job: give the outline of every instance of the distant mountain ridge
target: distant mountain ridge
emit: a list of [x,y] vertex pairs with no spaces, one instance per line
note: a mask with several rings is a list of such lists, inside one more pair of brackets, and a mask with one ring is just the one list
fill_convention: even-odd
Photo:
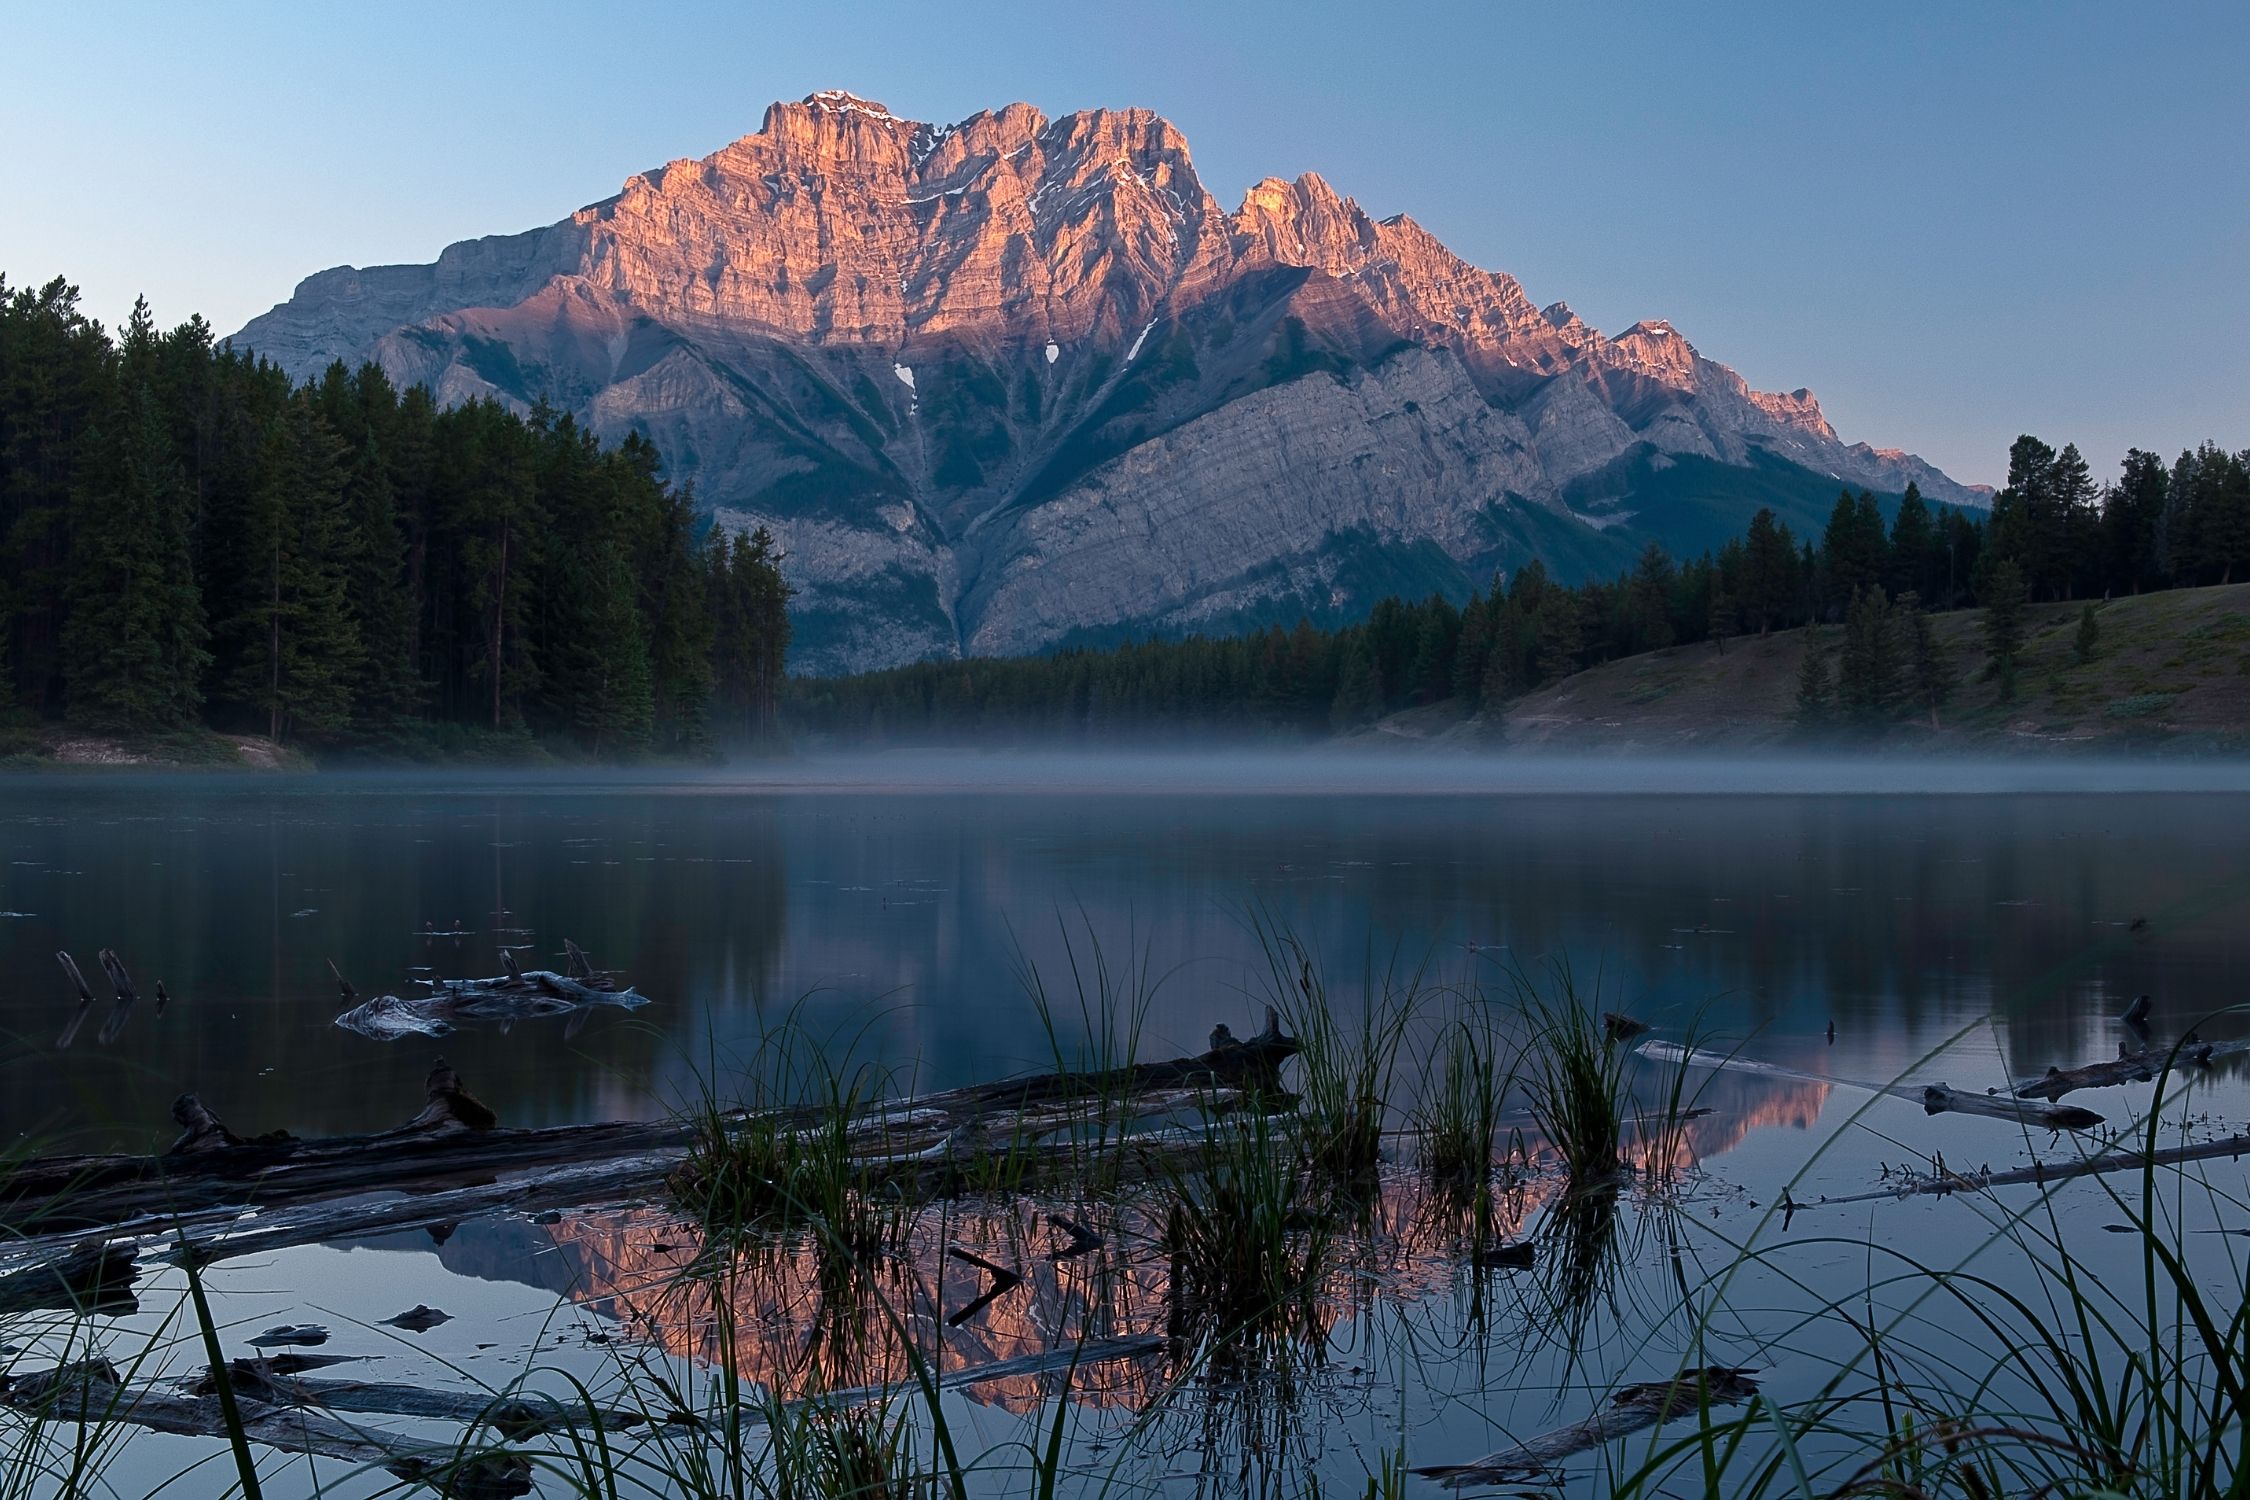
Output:
[[520,407],[545,397],[608,436],[642,429],[724,526],[768,525],[783,542],[798,589],[799,666],[832,672],[940,656],[1032,651],[1064,641],[1351,613],[1374,586],[1455,588],[1538,554],[1565,575],[1615,564],[1651,535],[1688,536],[1634,505],[1650,473],[1691,463],[1701,526],[1738,530],[1752,507],[1737,490],[1781,485],[1809,510],[1840,483],[1970,505],[1985,499],[1909,453],[1841,442],[1810,392],[1761,393],[1658,320],[1605,337],[1559,303],[1539,309],[1510,276],[1469,266],[1406,216],[1376,221],[1316,175],[1260,181],[1230,215],[1202,184],[1180,132],[1148,110],[1093,110],[1050,119],[1020,102],[943,127],[899,118],[873,102],[834,90],[768,108],[761,129],[710,155],[635,175],[618,194],[543,229],[453,244],[431,265],[323,270],[234,337],[299,376],[366,358],[452,402],[490,396]]

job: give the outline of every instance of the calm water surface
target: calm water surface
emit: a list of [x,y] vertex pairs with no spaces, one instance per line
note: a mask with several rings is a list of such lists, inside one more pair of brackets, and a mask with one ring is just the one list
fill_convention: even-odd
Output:
[[[1118,778],[1012,782],[1004,765],[952,777],[899,779],[891,768],[687,782],[29,781],[0,786],[0,1126],[19,1143],[98,1149],[160,1145],[171,1098],[193,1090],[238,1129],[317,1133],[384,1128],[413,1113],[431,1057],[441,1051],[510,1125],[655,1115],[691,1096],[711,1058],[740,1057],[792,1013],[845,1053],[934,1088],[1052,1063],[1023,977],[1066,990],[1072,961],[1136,966],[1152,978],[1143,1055],[1198,1051],[1214,1021],[1253,1030],[1263,974],[1252,919],[1283,923],[1319,952],[1346,997],[1367,970],[1416,968],[1456,983],[1564,960],[1615,1008],[1803,1070],[1849,1079],[1941,1078],[1967,1088],[2115,1053],[2117,1011],[2147,992],[2165,1034],[2240,1000],[2250,968],[2250,796],[2230,790],[1831,795],[1755,769],[1711,778],[1696,796],[1573,790],[1567,777],[1510,795],[1484,779],[1417,776],[1354,793],[1350,773],[1260,775],[1235,763]],[[429,1301],[457,1319],[403,1351],[388,1334],[345,1333],[397,1365],[433,1356],[497,1382],[522,1367],[524,1339],[603,1324],[646,1235],[629,1217],[551,1228],[506,1221],[465,1226],[440,1247],[421,1235],[283,1254],[219,1287],[240,1327],[314,1316],[340,1326]],[[1684,1354],[1660,1337],[1669,1276],[1650,1275],[1577,1362],[1487,1348],[1406,1363],[1401,1334],[1375,1317],[1340,1318],[1333,1387],[1304,1462],[1348,1479],[1406,1433],[1414,1461],[1466,1457],[1583,1411],[1558,1390],[1626,1373],[1670,1374]],[[1942,1150],[1954,1164],[2015,1165],[2046,1145],[2001,1122],[1940,1119],[1842,1087],[1708,1078],[1691,1144],[1703,1167],[1688,1217],[1719,1237],[1691,1262],[1766,1232],[1763,1207],[1794,1176],[1798,1199],[1874,1187],[1883,1165]],[[625,973],[651,1001],[644,1009],[381,1043],[338,1030],[330,959],[365,993],[406,992],[420,965],[451,976],[496,973],[500,946],[557,969],[566,936]],[[1862,1276],[1849,1240],[1906,1236],[1941,1249],[1976,1243],[1983,1222],[1960,1202],[1915,1201],[1796,1221],[1807,1266]],[[53,954],[110,948],[175,997],[161,1017],[145,1004],[107,1046],[87,1027],[58,1050],[73,999]],[[1457,1345],[1460,1288],[1439,1277],[1410,1296]],[[2232,1075],[2199,1097],[2219,1123],[2250,1113]],[[1008,1402],[963,1399],[963,1421],[1010,1433]],[[207,1456],[192,1443],[158,1440],[145,1472]],[[1208,1456],[1164,1483],[1223,1493]],[[1744,1352],[1773,1363],[1775,1331],[1743,1327]],[[1030,1323],[986,1340],[994,1358],[1036,1336]]]

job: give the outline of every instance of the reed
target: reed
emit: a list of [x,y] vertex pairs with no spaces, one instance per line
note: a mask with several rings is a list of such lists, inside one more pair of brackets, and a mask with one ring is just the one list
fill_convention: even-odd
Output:
[[1479,1020],[1464,1016],[1445,1032],[1434,1061],[1434,1074],[1414,1112],[1417,1163],[1424,1177],[1448,1203],[1461,1207],[1488,1206],[1496,1154],[1502,1132],[1505,1100],[1514,1080],[1514,1065],[1502,1066],[1503,1039]]
[[1177,1347],[1190,1350],[1213,1338],[1228,1346],[1266,1347],[1293,1343],[1319,1326],[1319,1293],[1330,1263],[1338,1222],[1318,1188],[1318,1175],[1291,1131],[1277,1118],[1259,1110],[1241,1110],[1207,1119],[1196,1161],[1172,1177],[1162,1208],[1162,1244],[1169,1266],[1170,1332]]
[[1559,961],[1551,967],[1544,987],[1518,969],[1509,978],[1532,1032],[1527,1051],[1526,1089],[1530,1110],[1541,1133],[1556,1152],[1575,1190],[1589,1190],[1614,1181],[1622,1164],[1623,1122],[1627,1093],[1624,1052],[1604,1029],[1598,1010],[1598,995],[1581,995],[1569,965]]
[[1265,998],[1299,1042],[1297,1118],[1306,1161],[1329,1180],[1367,1186],[1381,1164],[1388,1105],[1402,1051],[1429,996],[1426,968],[1401,969],[1394,963],[1378,971],[1370,954],[1356,998],[1345,1002],[1332,995],[1321,964],[1298,935],[1260,911],[1252,914],[1251,927],[1263,954]]

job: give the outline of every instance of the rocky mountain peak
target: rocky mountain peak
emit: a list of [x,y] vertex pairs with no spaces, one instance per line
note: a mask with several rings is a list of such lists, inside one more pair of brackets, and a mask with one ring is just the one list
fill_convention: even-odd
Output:
[[1377,227],[1355,201],[1340,195],[1317,173],[1308,172],[1291,181],[1268,177],[1251,187],[1232,223],[1239,250],[1274,264],[1310,266],[1334,277],[1354,274],[1381,250]]
[[1659,319],[1606,338],[1560,301],[1538,309],[1511,275],[1470,264],[1406,214],[1377,219],[1315,172],[1259,180],[1229,215],[1204,185],[1180,131],[1149,109],[1092,109],[1051,117],[1020,101],[945,125],[914,121],[849,91],[826,90],[768,107],[759,129],[702,158],[671,161],[548,228],[450,245],[432,264],[321,271],[236,339],[301,376],[337,360],[376,359],[398,380],[427,382],[442,400],[553,401],[605,436],[645,431],[725,526],[768,524],[790,554],[804,664],[831,670],[971,651],[1031,650],[1069,638],[1350,612],[1353,579],[1407,566],[1421,587],[1481,583],[1542,547],[1580,567],[1631,541],[1633,477],[1690,458],[1727,469],[1781,459],[1821,490],[1838,480],[1895,492],[1912,478],[1936,499],[1977,498],[1913,456],[1840,442],[1810,392],[1760,393]]

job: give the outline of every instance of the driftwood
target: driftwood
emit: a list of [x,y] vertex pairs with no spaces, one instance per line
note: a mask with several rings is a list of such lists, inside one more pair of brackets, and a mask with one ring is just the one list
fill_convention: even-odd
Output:
[[1955,1113],[1992,1117],[2051,1130],[2087,1130],[2104,1123],[2101,1114],[2080,1107],[1966,1093],[1942,1083],[1925,1085],[1871,1083],[1795,1069],[1785,1066],[1683,1047],[1669,1042],[1654,1041],[1641,1044],[1636,1052],[1650,1060],[1794,1081],[1814,1082],[1905,1099],[1921,1105],[1928,1114]]
[[[454,1390],[415,1384],[303,1377],[295,1360],[250,1358],[228,1362],[227,1377],[237,1398],[279,1407],[309,1407],[339,1413],[388,1415],[455,1422],[468,1426],[489,1425],[512,1441],[560,1427],[598,1425],[612,1429],[635,1427],[649,1420],[643,1412],[550,1400],[530,1395]],[[215,1395],[218,1382],[208,1367],[190,1388],[190,1395]]]
[[331,959],[329,967],[349,1008],[335,1018],[336,1026],[376,1040],[394,1040],[413,1035],[443,1036],[462,1022],[505,1022],[566,1015],[577,1025],[592,1006],[611,1006],[633,1010],[648,1003],[646,998],[630,987],[619,990],[611,974],[596,969],[577,943],[566,940],[568,974],[522,969],[511,950],[499,950],[505,974],[487,979],[419,979],[430,993],[407,997],[387,993],[362,1001]]
[[[473,1453],[355,1424],[347,1424],[298,1408],[271,1404],[244,1393],[236,1401],[242,1436],[261,1445],[388,1471],[400,1477],[431,1484],[443,1493],[469,1500],[528,1494],[531,1487],[531,1465],[519,1455],[501,1452]],[[93,1359],[23,1376],[0,1378],[0,1404],[39,1419],[100,1423],[121,1422],[163,1433],[225,1439],[229,1434],[218,1395],[193,1396],[150,1386],[128,1388],[107,1360]]]
[[0,1178],[0,1226],[21,1233],[47,1233],[157,1218],[169,1223],[211,1209],[267,1208],[324,1197],[443,1182],[454,1177],[629,1154],[685,1135],[675,1122],[568,1127],[536,1131],[499,1131],[491,1111],[463,1089],[456,1073],[440,1058],[426,1079],[424,1106],[405,1126],[371,1135],[299,1139],[282,1132],[247,1138],[237,1134],[192,1093],[175,1101],[172,1113],[184,1132],[161,1156],[70,1156],[32,1159]]
[[109,1315],[135,1312],[139,1306],[131,1291],[137,1275],[136,1248],[130,1241],[111,1242],[94,1239],[0,1278],[0,1315],[43,1310]]
[[[100,965],[110,981],[114,994],[111,1008],[97,1036],[97,1041],[103,1045],[114,1043],[122,1033],[140,996],[123,961],[112,949],[103,948],[98,955]],[[58,1051],[72,1045],[95,1004],[95,996],[73,956],[67,951],[58,951],[55,956],[78,996],[76,1007],[56,1043]],[[170,998],[160,982],[156,988],[158,998],[157,1011],[160,1016]]]
[[1410,1471],[1418,1476],[1439,1480],[1451,1488],[1525,1481],[1546,1474],[1560,1461],[1619,1438],[1716,1406],[1740,1403],[1759,1390],[1750,1370],[1716,1366],[1685,1372],[1672,1380],[1628,1385],[1613,1393],[1608,1404],[1585,1419],[1468,1463],[1418,1467]]
[[1236,1039],[1224,1024],[1214,1027],[1209,1050],[1200,1055],[1088,1073],[1059,1072],[977,1085],[941,1096],[973,1111],[1019,1109],[1035,1104],[1103,1097],[1125,1097],[1160,1090],[1196,1089],[1217,1086],[1241,1089],[1277,1089],[1281,1065],[1300,1050],[1298,1041],[1282,1033],[1277,1010],[1268,1006],[1262,1031],[1247,1039]]
[[[454,1222],[502,1207],[568,1206],[654,1189],[694,1146],[698,1127],[680,1120],[622,1122],[532,1130],[504,1130],[441,1058],[426,1082],[424,1109],[404,1126],[378,1134],[302,1140],[280,1135],[245,1139],[189,1094],[173,1106],[184,1133],[164,1155],[41,1158],[22,1164],[0,1182],[0,1227],[17,1233],[26,1252],[52,1253],[68,1235],[106,1226],[150,1240],[207,1228],[196,1252],[231,1253],[401,1225]],[[952,1090],[869,1108],[847,1125],[855,1157],[871,1174],[910,1185],[935,1187],[996,1156],[1037,1168],[1039,1138],[1078,1123],[1089,1098],[1131,1098],[1134,1114],[1159,1114],[1197,1103],[1222,1103],[1246,1089],[1271,1088],[1296,1045],[1269,1014],[1267,1030],[1246,1042],[1224,1037],[1206,1054],[1096,1073],[1044,1075]],[[798,1129],[820,1122],[816,1109],[766,1111],[758,1118]],[[1048,1152],[1057,1164],[1084,1159],[1084,1142]],[[1162,1151],[1168,1143],[1111,1142],[1113,1150]],[[415,1197],[343,1204],[333,1200],[404,1192]],[[723,1118],[726,1128],[740,1128],[752,1117],[740,1112]]]
[[1883,1189],[1792,1204],[1793,1209],[1800,1212],[1816,1206],[1835,1206],[1925,1195],[1948,1195],[1958,1192],[1979,1192],[1995,1187],[2057,1183],[2082,1177],[2220,1159],[2238,1160],[2250,1153],[2250,1132],[2148,1153],[2125,1149],[2070,1162],[2045,1164],[1996,1172],[1985,1169],[1964,1173],[1939,1166],[1932,1172]]
[[[527,1395],[441,1390],[396,1383],[301,1378],[301,1372],[321,1361],[300,1356],[231,1361],[226,1370],[244,1438],[261,1445],[388,1471],[463,1500],[492,1500],[529,1493],[533,1472],[528,1458],[509,1451],[440,1444],[336,1419],[323,1413],[380,1414],[457,1423],[467,1432],[488,1425],[512,1442],[561,1427],[594,1426],[621,1433],[656,1422],[703,1426],[697,1414],[597,1407]],[[128,1389],[108,1362],[96,1359],[21,1376],[0,1375],[0,1404],[38,1420],[127,1423],[157,1432],[225,1439],[228,1435],[213,1373],[209,1369],[185,1391],[149,1385]],[[1096,1341],[983,1364],[930,1372],[939,1390],[1162,1353],[1162,1339],[1144,1337]],[[844,1389],[783,1404],[785,1409],[811,1404],[852,1405],[920,1388],[918,1380]],[[771,1415],[764,1407],[742,1407],[729,1414],[735,1426],[758,1426]]]
[[2152,1081],[2167,1069],[2177,1072],[2207,1069],[2224,1058],[2250,1053],[2250,1040],[2204,1041],[2191,1035],[2172,1048],[2162,1051],[2145,1046],[2133,1049],[2121,1043],[2118,1058],[2067,1069],[2052,1066],[2037,1078],[2022,1080],[2012,1087],[2015,1096],[2055,1100],[2079,1089],[2109,1087]]

